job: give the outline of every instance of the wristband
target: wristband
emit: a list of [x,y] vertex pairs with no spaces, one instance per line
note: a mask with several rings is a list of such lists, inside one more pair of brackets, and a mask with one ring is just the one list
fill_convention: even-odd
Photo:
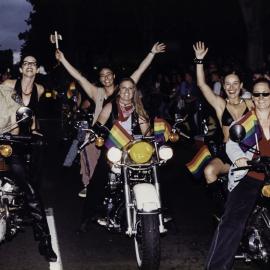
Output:
[[151,51],[150,50],[150,54],[156,55],[155,54],[155,53]]
[[199,59],[195,58],[194,61],[195,64],[203,64],[203,59]]

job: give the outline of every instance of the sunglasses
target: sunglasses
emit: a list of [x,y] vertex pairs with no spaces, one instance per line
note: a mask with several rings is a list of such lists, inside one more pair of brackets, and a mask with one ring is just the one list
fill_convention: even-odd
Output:
[[256,92],[257,93],[253,93],[251,94],[255,97],[259,97],[261,96],[264,97],[268,97],[270,94],[270,92],[266,92],[262,93]]

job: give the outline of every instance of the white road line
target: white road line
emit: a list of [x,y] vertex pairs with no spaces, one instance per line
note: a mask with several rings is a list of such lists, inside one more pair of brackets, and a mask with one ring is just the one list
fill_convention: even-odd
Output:
[[63,269],[60,252],[57,236],[54,217],[52,208],[48,208],[47,210],[46,208],[46,215],[49,228],[51,236],[52,246],[54,251],[57,255],[57,261],[55,262],[50,262],[49,265],[50,270],[63,270]]

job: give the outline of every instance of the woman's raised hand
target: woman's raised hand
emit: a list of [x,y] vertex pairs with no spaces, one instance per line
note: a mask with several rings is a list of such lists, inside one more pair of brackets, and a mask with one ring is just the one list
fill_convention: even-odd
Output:
[[63,59],[64,57],[64,55],[58,48],[55,53],[56,60],[57,59],[60,63]]
[[204,59],[204,58],[208,51],[208,48],[206,48],[204,42],[198,41],[200,42],[196,42],[193,46],[193,50],[194,48],[195,55],[197,59]]
[[158,42],[156,43],[155,43],[151,50],[151,53],[155,54],[160,53],[161,53],[165,52],[166,46],[164,43],[160,43]]

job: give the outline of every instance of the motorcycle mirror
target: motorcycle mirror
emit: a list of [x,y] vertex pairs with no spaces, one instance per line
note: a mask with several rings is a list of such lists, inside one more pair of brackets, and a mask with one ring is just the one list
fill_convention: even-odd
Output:
[[229,135],[231,140],[236,142],[240,142],[241,141],[245,138],[246,134],[245,128],[241,125],[240,124],[236,124],[231,127],[230,127],[229,131]]
[[30,108],[23,106],[19,108],[16,112],[16,121],[19,121],[25,123],[30,121],[28,120],[31,120],[33,116],[33,112]]

